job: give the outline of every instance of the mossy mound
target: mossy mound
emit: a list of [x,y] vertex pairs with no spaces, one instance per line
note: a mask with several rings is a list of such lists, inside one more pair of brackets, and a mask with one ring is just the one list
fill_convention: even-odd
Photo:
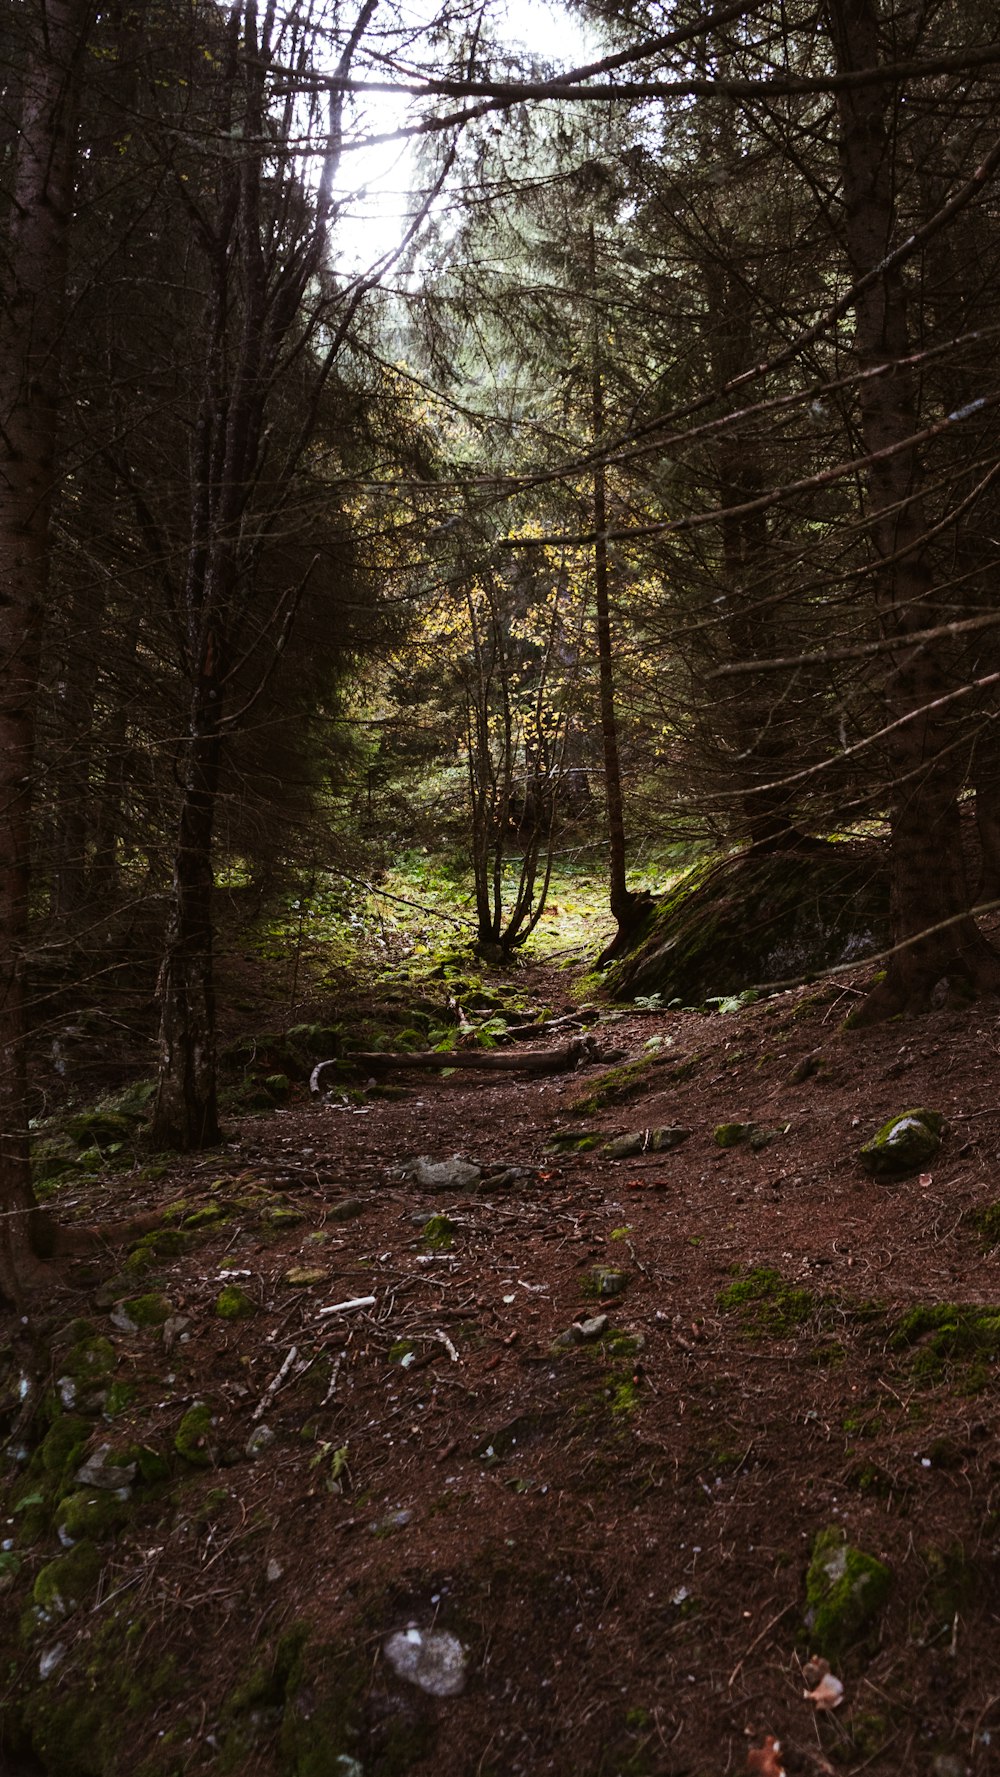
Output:
[[816,1312],[817,1302],[809,1291],[788,1283],[777,1270],[766,1267],[757,1267],[738,1279],[718,1295],[717,1304],[722,1312],[740,1312],[747,1328],[757,1334],[778,1337],[788,1337]]
[[891,1571],[878,1559],[850,1545],[839,1527],[832,1527],[820,1532],[815,1539],[806,1581],[806,1621],[812,1649],[830,1659],[838,1659],[871,1632],[886,1602],[892,1583]]
[[934,1160],[940,1147],[945,1122],[941,1113],[921,1108],[903,1112],[888,1120],[868,1143],[861,1148],[859,1156],[866,1171],[873,1176],[903,1176]]
[[757,854],[749,852],[695,866],[665,897],[656,901],[640,927],[630,951],[606,971],[605,990],[619,1001],[657,993],[664,1003],[703,1004],[711,998],[739,994],[753,987],[809,976],[822,969],[869,955],[887,942],[889,926],[889,886],[885,858],[877,847],[841,843],[815,844],[806,849]]

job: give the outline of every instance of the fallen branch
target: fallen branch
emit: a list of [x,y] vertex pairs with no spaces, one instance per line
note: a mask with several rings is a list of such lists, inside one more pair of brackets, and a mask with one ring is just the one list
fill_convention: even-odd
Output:
[[[505,1072],[518,1071],[538,1075],[571,1070],[586,1062],[599,1062],[604,1058],[594,1038],[586,1034],[574,1038],[557,1049],[531,1050],[519,1052],[465,1051],[361,1052],[345,1057],[356,1069],[372,1074],[382,1071],[431,1069],[436,1071],[458,1069]],[[310,1090],[314,1093],[321,1091],[324,1070],[342,1066],[336,1060],[317,1063],[310,1078]]]

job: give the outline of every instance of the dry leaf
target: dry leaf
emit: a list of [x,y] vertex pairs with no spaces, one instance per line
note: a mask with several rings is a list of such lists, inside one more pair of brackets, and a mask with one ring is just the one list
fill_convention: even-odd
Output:
[[933,1176],[928,1173],[923,1173],[919,1175],[919,1182],[920,1186],[925,1188],[929,1186],[933,1183]]
[[772,1735],[766,1735],[760,1748],[749,1748],[747,1758],[747,1769],[757,1777],[787,1777],[779,1758],[780,1741]]
[[838,1707],[843,1700],[844,1688],[842,1681],[833,1674],[828,1672],[822,1677],[814,1688],[804,1692],[804,1697],[813,1702],[817,1709],[829,1711]]

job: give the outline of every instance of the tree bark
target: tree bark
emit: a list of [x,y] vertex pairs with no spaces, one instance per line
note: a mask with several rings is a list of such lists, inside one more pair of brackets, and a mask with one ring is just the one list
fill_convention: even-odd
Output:
[[[928,557],[919,454],[915,445],[905,448],[917,429],[916,392],[906,358],[909,348],[905,290],[899,266],[882,266],[891,251],[895,222],[894,157],[886,110],[895,101],[892,87],[846,85],[837,92],[847,246],[852,276],[861,284],[855,304],[857,362],[863,372],[885,365],[882,374],[863,378],[859,397],[862,437],[868,457],[866,472],[870,539],[876,558],[885,562],[875,582],[882,636],[893,642],[886,691],[887,719],[897,724],[888,740],[894,950],[885,977],[861,1010],[859,1021],[870,1022],[926,1007],[936,986],[946,977],[986,991],[1000,987],[1000,960],[969,918],[957,799],[962,756],[947,709],[932,707],[952,686],[944,642],[916,645],[907,638],[940,619]],[[875,0],[830,0],[829,21],[839,73],[877,67],[880,57]]]
[[34,6],[11,188],[10,218],[3,259],[7,272],[0,308],[0,1297],[20,1301],[34,1279],[40,1222],[31,1186],[27,1104],[26,1049],[29,1023],[25,977],[29,929],[29,849],[38,680],[39,631],[46,598],[69,226],[74,196],[76,93],[79,61],[91,14],[90,0],[47,0],[45,7]]

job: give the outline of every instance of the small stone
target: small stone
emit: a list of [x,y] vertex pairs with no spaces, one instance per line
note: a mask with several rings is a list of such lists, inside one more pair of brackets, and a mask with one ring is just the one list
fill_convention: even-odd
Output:
[[291,1286],[306,1287],[326,1282],[329,1276],[329,1272],[326,1268],[310,1267],[293,1267],[284,1273],[284,1281]]
[[935,1757],[931,1766],[931,1777],[966,1777],[968,1767],[964,1758],[958,1754],[945,1752],[939,1754]]
[[593,1293],[603,1299],[617,1296],[623,1292],[629,1281],[628,1274],[622,1271],[599,1266],[591,1272],[591,1285]]
[[571,1330],[574,1342],[584,1342],[599,1338],[607,1329],[609,1318],[607,1314],[600,1314],[595,1316],[575,1322]]
[[59,1642],[43,1652],[39,1661],[39,1678],[44,1681],[54,1672],[64,1658],[67,1650],[66,1644]]
[[276,1434],[267,1424],[261,1424],[252,1431],[246,1445],[246,1455],[254,1460],[275,1442]]
[[284,1570],[282,1565],[276,1558],[271,1558],[268,1562],[265,1572],[265,1576],[268,1583],[275,1583],[283,1577]]
[[327,1213],[327,1220],[334,1222],[345,1222],[356,1218],[363,1214],[367,1206],[361,1198],[354,1196],[349,1196],[330,1207]]
[[467,1657],[465,1649],[455,1636],[443,1631],[426,1631],[412,1626],[406,1630],[390,1635],[382,1646],[385,1657],[397,1675],[432,1695],[440,1697],[459,1695],[464,1691],[467,1681]]
[[412,1509],[400,1509],[384,1518],[372,1523],[370,1527],[373,1534],[384,1536],[407,1526],[412,1520],[414,1515]]
[[677,1125],[659,1128],[636,1131],[617,1138],[605,1145],[603,1152],[611,1159],[629,1158],[644,1152],[667,1152],[680,1145],[693,1132]]
[[450,1160],[435,1162],[428,1156],[420,1156],[409,1164],[403,1171],[416,1183],[426,1189],[446,1191],[460,1191],[470,1189],[479,1183],[483,1169],[455,1154]]

